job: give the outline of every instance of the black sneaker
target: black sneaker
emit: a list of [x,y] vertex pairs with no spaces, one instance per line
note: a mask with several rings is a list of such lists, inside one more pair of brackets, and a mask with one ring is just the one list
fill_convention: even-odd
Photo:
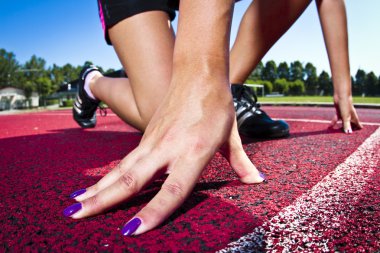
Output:
[[257,101],[257,97],[250,87],[245,86],[240,84],[233,84],[231,87],[236,114],[239,133],[247,137],[256,138],[276,138],[285,137],[289,135],[289,126],[285,121],[281,120],[272,120],[264,111],[260,109],[260,105]]
[[76,122],[83,128],[91,128],[95,127],[97,122],[96,115],[96,111],[98,107],[100,102],[99,100],[95,100],[89,97],[84,89],[85,78],[90,72],[95,71],[100,71],[95,66],[91,65],[86,65],[82,70],[79,77],[78,88],[78,92],[75,101],[73,105],[73,117]]

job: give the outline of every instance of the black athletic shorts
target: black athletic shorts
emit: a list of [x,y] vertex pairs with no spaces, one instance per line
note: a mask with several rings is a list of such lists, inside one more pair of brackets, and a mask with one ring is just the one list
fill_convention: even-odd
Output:
[[176,14],[175,12],[179,7],[179,0],[98,0],[99,15],[102,25],[107,43],[111,45],[108,33],[108,29],[119,22],[127,18],[140,13],[149,11],[153,11],[158,10],[167,12],[171,20],[174,20]]

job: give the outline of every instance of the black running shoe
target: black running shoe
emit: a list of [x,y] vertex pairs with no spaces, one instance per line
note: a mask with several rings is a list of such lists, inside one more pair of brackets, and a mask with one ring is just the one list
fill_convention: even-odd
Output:
[[90,72],[95,71],[100,71],[95,66],[91,65],[87,65],[81,71],[79,80],[78,85],[78,92],[75,101],[73,105],[73,117],[76,122],[83,128],[91,128],[95,127],[97,122],[96,115],[96,111],[98,107],[100,102],[99,100],[95,100],[89,97],[84,89],[85,78]]
[[233,84],[231,87],[236,114],[239,133],[247,137],[256,138],[276,138],[285,137],[289,135],[289,126],[285,121],[281,120],[272,120],[264,111],[260,109],[260,105],[257,101],[257,97],[250,87],[245,86],[240,84]]

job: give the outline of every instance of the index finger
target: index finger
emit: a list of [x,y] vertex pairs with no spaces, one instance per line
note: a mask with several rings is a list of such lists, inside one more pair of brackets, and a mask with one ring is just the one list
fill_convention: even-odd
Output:
[[165,181],[160,190],[152,200],[125,225],[122,231],[123,235],[128,236],[141,234],[154,228],[164,221],[183,203],[190,194],[198,180],[202,171],[202,168],[208,163],[200,165],[201,164],[196,165],[192,162],[184,162],[181,166],[174,169]]

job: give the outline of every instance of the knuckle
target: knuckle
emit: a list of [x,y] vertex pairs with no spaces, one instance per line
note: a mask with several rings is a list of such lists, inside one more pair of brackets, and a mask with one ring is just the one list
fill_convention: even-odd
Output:
[[126,172],[127,174],[127,168],[124,164],[120,163],[116,166],[118,167],[115,167],[116,171],[115,175],[120,178],[122,178],[123,177]]
[[190,148],[190,150],[188,151],[201,154],[209,150],[211,146],[208,140],[208,138],[204,138],[201,136],[196,136],[198,137],[193,137]]
[[209,146],[209,144],[205,142],[204,138],[203,140],[196,140],[193,147],[195,148],[193,149],[197,152],[205,150],[207,150]]
[[124,190],[130,192],[128,191],[133,191],[133,192],[137,190],[137,183],[135,177],[130,173],[125,173],[120,177],[119,181],[124,189]]
[[163,209],[151,207],[148,205],[143,208],[138,215],[139,216],[143,217],[144,223],[145,225],[150,226],[155,226],[162,222],[165,216],[165,215],[162,210]]
[[99,197],[96,195],[90,198],[85,201],[85,205],[91,210],[95,212],[99,212],[103,211],[103,207],[100,201],[99,202]]
[[162,189],[171,195],[177,197],[175,198],[184,199],[185,195],[183,187],[180,183],[176,182],[172,182],[174,183],[164,183],[162,187]]
[[95,193],[99,192],[100,188],[99,184],[99,180],[97,183],[88,188],[87,192],[91,192],[90,191]]
[[123,173],[123,168],[121,163],[119,163],[116,168],[117,171],[119,175],[122,175]]

